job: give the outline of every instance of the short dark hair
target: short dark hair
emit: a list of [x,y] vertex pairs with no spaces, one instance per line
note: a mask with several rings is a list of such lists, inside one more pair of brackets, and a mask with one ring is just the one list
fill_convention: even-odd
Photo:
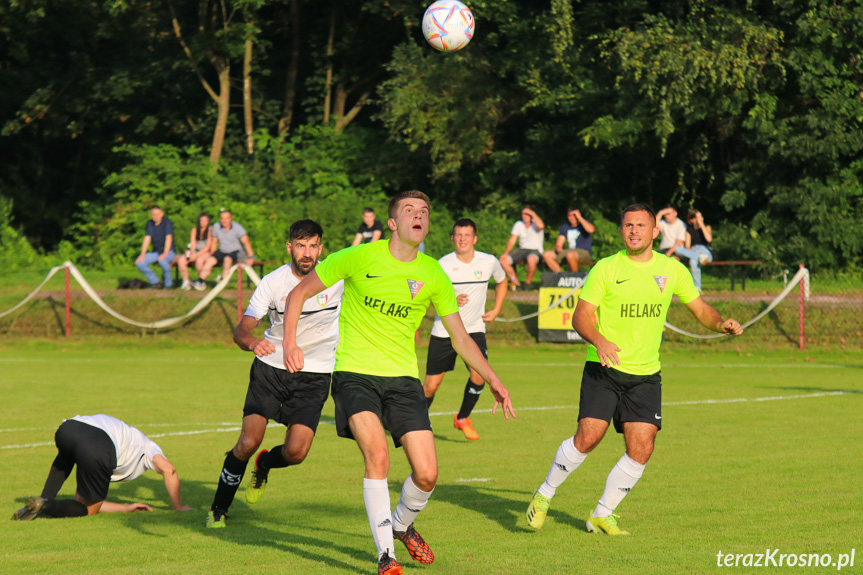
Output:
[[477,227],[474,221],[468,218],[463,218],[458,220],[454,223],[451,235],[454,235],[456,227],[469,227],[473,229],[474,236],[477,232]]
[[291,241],[302,239],[308,239],[316,236],[323,240],[323,228],[316,222],[309,219],[305,219],[294,222],[289,229],[289,237]]
[[150,211],[154,209],[158,209],[162,211],[165,211],[158,205],[154,205],[150,207],[149,210]]
[[420,199],[426,202],[430,209],[430,197],[421,191],[414,190],[410,190],[399,193],[391,199],[388,206],[388,218],[395,218],[397,214],[399,203],[405,199]]
[[568,213],[579,210],[578,209],[578,208],[572,205],[571,205],[567,207],[567,213]]
[[373,208],[367,207],[363,209],[363,213],[366,214],[366,213],[370,213],[374,214],[375,213]]
[[636,203],[628,206],[622,211],[620,221],[621,225],[622,225],[625,214],[632,212],[646,211],[650,216],[653,221],[654,225],[656,224],[656,214],[654,210],[649,206],[645,204],[641,203]]

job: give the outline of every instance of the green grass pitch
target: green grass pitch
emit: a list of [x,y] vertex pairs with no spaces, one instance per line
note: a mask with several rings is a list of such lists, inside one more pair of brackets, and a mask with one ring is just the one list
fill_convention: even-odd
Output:
[[[490,414],[491,394],[484,393],[473,419],[482,439],[469,444],[451,422],[467,377],[462,365],[446,377],[432,410],[440,468],[439,485],[416,525],[435,550],[436,562],[426,567],[412,562],[399,543],[396,551],[407,573],[476,574],[636,573],[640,574],[743,573],[753,569],[717,567],[717,553],[812,553],[837,555],[856,549],[855,565],[842,572],[860,572],[863,556],[860,532],[863,418],[863,361],[824,352],[813,358],[790,350],[746,353],[719,346],[709,349],[681,346],[663,350],[664,426],[643,478],[618,508],[622,527],[633,533],[628,539],[586,533],[583,522],[601,494],[606,476],[623,451],[622,440],[612,432],[558,491],[543,530],[534,533],[523,517],[532,492],[542,482],[559,443],[574,433],[584,348],[564,346],[494,347],[491,360],[511,392],[519,419],[507,422]],[[35,343],[0,346],[0,389],[4,397],[0,441],[0,474],[6,519],[0,523],[0,571],[7,573],[334,573],[375,573],[374,549],[362,503],[362,458],[353,442],[335,437],[332,406],[328,401],[312,452],[302,466],[273,471],[265,497],[254,507],[245,504],[241,485],[227,530],[209,531],[203,525],[225,454],[237,438],[251,355],[227,346],[192,347]],[[154,513],[104,514],[92,518],[14,522],[8,518],[30,496],[39,494],[54,455],[53,432],[64,417],[104,412],[121,418],[154,438],[179,470],[184,501],[194,512],[171,512],[160,477],[151,471],[133,482],[111,485],[109,500],[142,501],[154,506]],[[402,451],[391,449],[390,494],[393,506],[409,470]],[[263,447],[281,444],[283,427],[270,427]],[[756,572],[798,572],[800,568],[756,568]],[[807,573],[836,572],[836,567],[804,568]],[[74,473],[60,495],[73,496]]]

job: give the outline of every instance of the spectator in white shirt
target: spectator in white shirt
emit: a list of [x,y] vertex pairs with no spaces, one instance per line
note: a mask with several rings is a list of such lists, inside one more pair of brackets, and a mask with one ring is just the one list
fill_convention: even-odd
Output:
[[[512,291],[519,289],[530,289],[531,283],[542,255],[543,249],[543,232],[545,225],[541,218],[533,211],[529,205],[525,204],[521,213],[521,219],[514,224],[504,252],[500,257],[500,262],[509,279]],[[526,264],[527,268],[525,284],[521,284],[516,276],[515,265]],[[518,249],[512,250],[518,242]]]

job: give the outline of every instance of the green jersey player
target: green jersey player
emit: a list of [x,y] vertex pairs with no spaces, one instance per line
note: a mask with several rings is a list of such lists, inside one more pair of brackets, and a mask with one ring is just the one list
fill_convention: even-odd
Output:
[[[338,435],[356,440],[365,464],[363,495],[370,527],[377,550],[379,575],[401,575],[402,569],[395,559],[392,541],[401,540],[414,560],[431,564],[435,555],[413,527],[414,520],[427,503],[436,482],[438,471],[436,453],[424,392],[418,374],[414,335],[428,306],[433,303],[452,340],[453,349],[488,383],[496,401],[493,411],[501,404],[506,418],[514,415],[509,393],[463,326],[452,284],[436,260],[417,251],[429,227],[429,198],[421,192],[409,191],[396,196],[389,204],[388,225],[393,234],[389,240],[355,246],[330,255],[292,291],[286,304],[284,344],[285,367],[293,373],[304,366],[304,351],[297,345],[295,331],[303,302],[343,278],[345,287],[340,323],[341,342],[337,350],[332,386]],[[403,446],[412,471],[404,483],[399,502],[391,513],[387,480],[389,456],[385,431],[389,431],[396,447]]]
[[612,419],[617,432],[624,435],[626,451],[608,476],[604,493],[586,523],[588,531],[627,536],[618,526],[614,510],[640,478],[654,448],[654,440],[661,426],[661,381],[659,353],[663,327],[672,296],[676,295],[702,325],[711,330],[738,336],[744,331],[735,319],[723,320],[719,313],[701,298],[688,271],[680,262],[652,250],[653,240],[659,235],[654,211],[645,204],[633,204],[623,211],[619,230],[625,249],[598,262],[587,278],[573,316],[573,327],[590,344],[582,378],[577,433],[560,445],[545,481],[536,491],[527,511],[528,524],[535,529],[541,528],[556,490],[601,441]]

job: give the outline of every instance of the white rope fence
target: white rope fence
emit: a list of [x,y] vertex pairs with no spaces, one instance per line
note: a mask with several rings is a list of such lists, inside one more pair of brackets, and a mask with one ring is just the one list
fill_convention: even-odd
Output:
[[46,277],[38,287],[34,290],[23,300],[12,308],[4,312],[0,312],[0,318],[12,313],[24,305],[38,293],[46,283],[50,280],[52,276],[60,270],[64,269],[69,262],[66,262],[66,264],[52,268]]
[[24,305],[37,294],[53,275],[64,268],[68,268],[70,273],[76,280],[91,299],[108,314],[117,319],[128,324],[142,328],[151,329],[158,329],[173,326],[197,314],[211,303],[228,285],[234,274],[241,265],[245,272],[256,286],[260,283],[260,278],[251,267],[241,264],[236,264],[230,268],[226,276],[221,278],[215,287],[188,312],[180,316],[164,319],[153,322],[140,322],[127,317],[121,314],[107,305],[72,262],[68,261],[61,265],[51,269],[43,282],[21,302],[9,310],[0,313],[0,317],[10,314]]
[[[188,312],[183,315],[151,322],[140,322],[124,316],[107,305],[72,262],[68,261],[51,269],[43,281],[23,300],[9,310],[0,313],[0,319],[18,310],[34,297],[57,272],[66,268],[92,300],[107,313],[118,320],[137,327],[148,329],[159,329],[173,326],[199,313],[211,303],[228,285],[231,279],[240,267],[244,268],[245,272],[256,286],[260,283],[260,278],[251,267],[243,264],[236,264],[229,269],[227,276],[222,277],[215,287]],[[801,267],[782,292],[771,301],[768,307],[742,326],[748,328],[775,308],[791,291],[798,283],[803,282],[804,300],[809,300],[809,269]],[[574,295],[582,286],[575,286],[567,293],[542,310],[514,318],[496,318],[495,321],[504,323],[521,321],[541,315],[559,306],[568,298]],[[716,334],[702,335],[689,332],[666,322],[665,327],[681,335],[698,339],[713,339],[727,336],[725,334]]]
[[[803,281],[804,293],[804,298],[807,302],[809,298],[809,270],[801,267],[792,279],[781,293],[771,301],[768,307],[742,326],[745,330],[773,310],[790,292],[799,282]],[[666,322],[665,327],[679,334],[698,339],[713,339],[727,336],[727,333],[704,335],[696,334],[686,331]]]
[[[800,268],[799,270],[781,293],[771,301],[768,307],[742,326],[744,329],[749,327],[773,310],[791,291],[799,282],[803,281],[804,291],[804,298],[807,302],[810,296],[809,287],[809,270],[806,268]],[[545,309],[529,314],[513,318],[496,318],[495,322],[512,322],[521,321],[535,317],[547,312],[561,305],[566,299],[575,294],[583,286],[575,286],[572,290],[555,301]],[[689,332],[666,322],[665,327],[679,334],[699,339],[710,339],[726,337],[727,334],[716,334],[702,335]]]

